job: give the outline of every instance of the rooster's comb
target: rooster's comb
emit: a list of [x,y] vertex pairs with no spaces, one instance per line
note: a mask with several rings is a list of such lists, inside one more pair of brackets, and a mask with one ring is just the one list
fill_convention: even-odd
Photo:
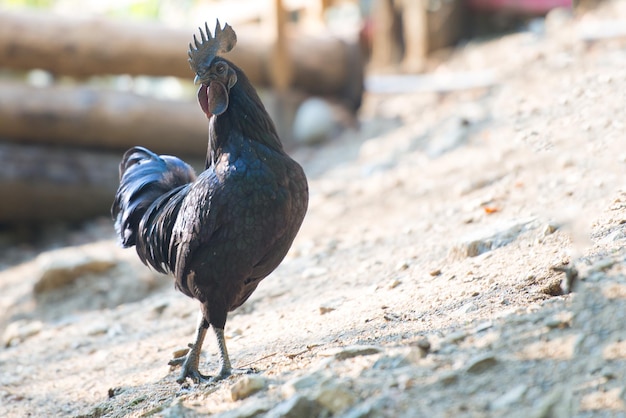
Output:
[[235,45],[237,41],[236,35],[232,27],[226,24],[221,29],[218,19],[216,25],[213,37],[206,22],[204,32],[200,26],[201,43],[194,33],[193,39],[195,46],[190,43],[188,52],[190,65],[193,71],[199,74],[208,66],[217,54],[229,52]]

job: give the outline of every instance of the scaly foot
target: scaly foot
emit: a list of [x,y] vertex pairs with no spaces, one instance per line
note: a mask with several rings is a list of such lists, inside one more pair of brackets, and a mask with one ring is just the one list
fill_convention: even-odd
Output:
[[184,356],[177,357],[167,362],[171,366],[183,366],[180,374],[176,381],[181,384],[185,382],[188,377],[195,383],[202,383],[210,381],[210,377],[202,374],[198,371],[199,359],[199,353],[193,348]]

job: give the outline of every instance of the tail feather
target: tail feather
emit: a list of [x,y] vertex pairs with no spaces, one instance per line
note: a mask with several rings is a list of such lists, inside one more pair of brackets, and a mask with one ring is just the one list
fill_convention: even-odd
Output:
[[[120,182],[111,211],[116,230],[124,247],[137,246],[137,252],[144,263],[148,263],[158,270],[166,272],[169,259],[169,240],[174,222],[184,196],[188,190],[188,184],[196,179],[195,173],[189,165],[176,157],[164,155],[160,156],[142,147],[133,147],[124,154],[120,167]],[[167,240],[166,246],[161,244]]]
[[179,212],[182,201],[187,194],[191,185],[187,184],[173,189],[165,194],[156,199],[143,216],[139,225],[139,238],[136,244],[137,253],[144,264],[150,265],[158,271],[162,273],[166,273],[173,272],[173,268],[176,263],[176,254],[170,244],[171,240],[174,222]]

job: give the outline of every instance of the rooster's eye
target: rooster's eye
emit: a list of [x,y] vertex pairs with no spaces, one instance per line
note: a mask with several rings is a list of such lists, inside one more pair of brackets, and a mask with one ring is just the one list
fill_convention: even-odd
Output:
[[225,72],[226,68],[227,67],[223,64],[221,63],[216,66],[216,72],[219,74],[223,74]]

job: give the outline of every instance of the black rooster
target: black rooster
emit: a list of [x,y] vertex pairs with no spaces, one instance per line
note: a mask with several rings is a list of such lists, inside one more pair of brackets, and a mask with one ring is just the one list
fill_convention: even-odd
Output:
[[[115,226],[124,247],[136,246],[137,253],[144,263],[163,273],[173,273],[177,290],[201,302],[201,314],[196,338],[185,357],[173,359],[169,364],[182,366],[182,372],[177,381],[181,383],[190,378],[196,382],[220,380],[233,372],[225,344],[224,329],[228,313],[244,303],[262,280],[278,266],[288,251],[302,223],[308,204],[308,184],[302,168],[284,152],[273,123],[253,87],[241,69],[217,54],[230,51],[236,43],[235,31],[227,23],[222,29],[218,21],[213,37],[205,24],[206,33],[200,28],[201,42],[194,36],[195,47],[190,43],[189,62],[201,85],[198,95],[200,106],[209,119],[209,140],[205,170],[197,178],[191,167],[176,157],[157,155],[142,147],[134,147],[126,152],[120,165],[120,183],[112,208]],[[209,326],[214,327],[221,358],[221,368],[216,376],[210,378],[197,371],[204,337]]]

